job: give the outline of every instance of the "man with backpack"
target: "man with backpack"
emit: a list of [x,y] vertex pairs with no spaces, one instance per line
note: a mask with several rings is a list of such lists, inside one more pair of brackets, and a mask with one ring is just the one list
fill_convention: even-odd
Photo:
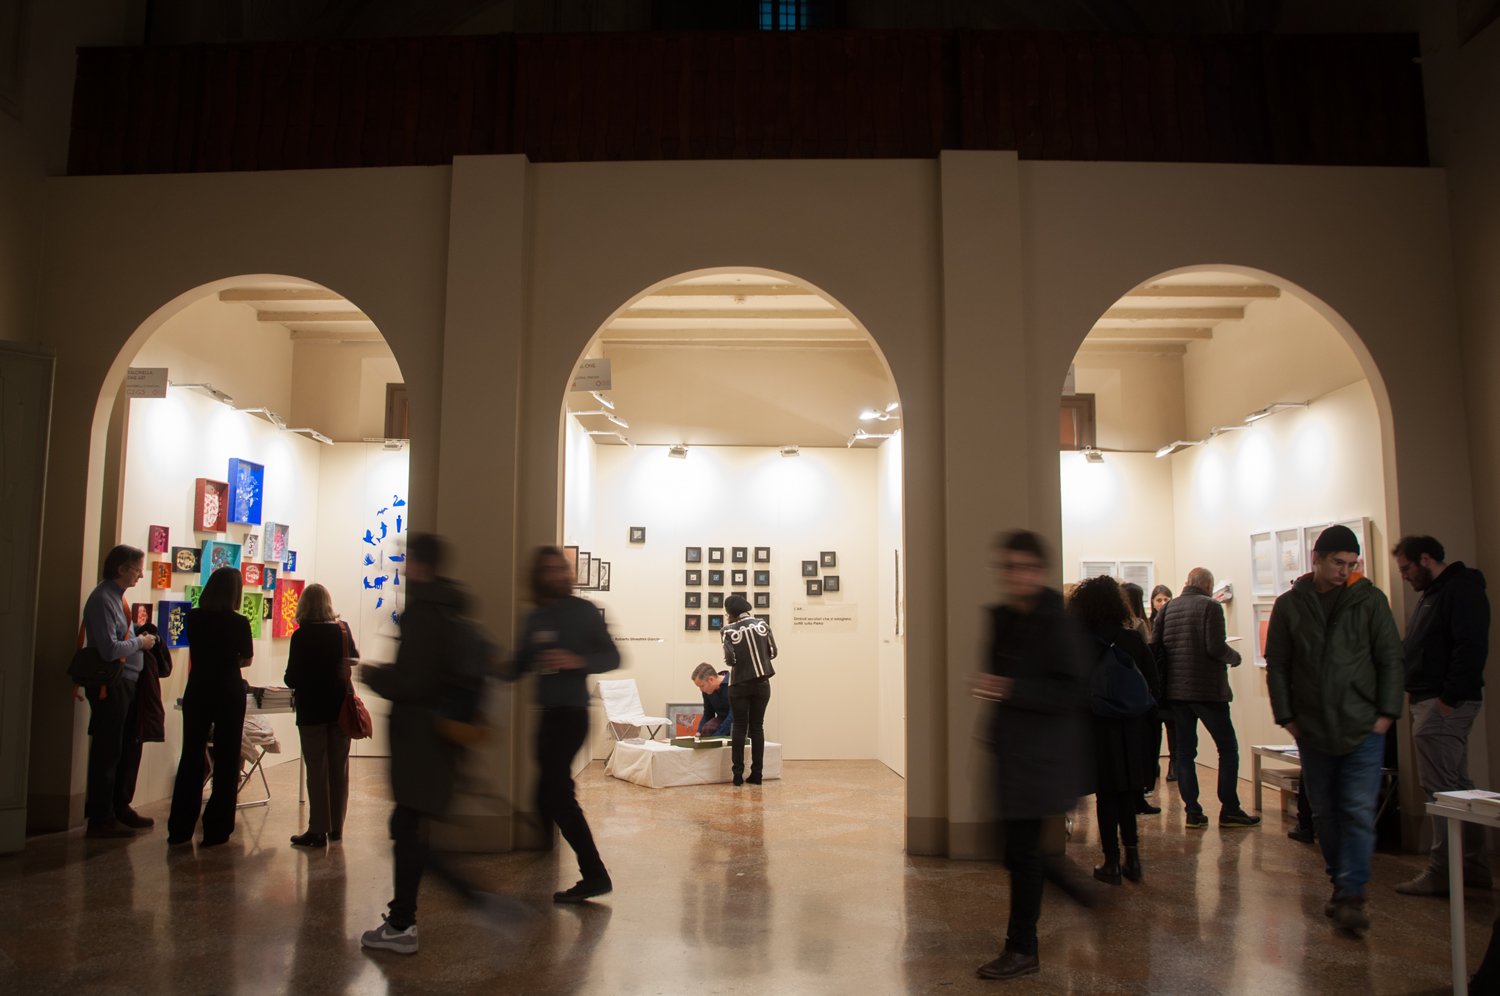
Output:
[[1237,738],[1230,714],[1231,693],[1227,669],[1241,664],[1240,654],[1227,644],[1223,607],[1211,597],[1215,579],[1209,570],[1199,567],[1190,572],[1180,595],[1167,603],[1154,627],[1151,650],[1164,675],[1164,695],[1173,714],[1176,732],[1178,787],[1186,812],[1186,829],[1193,830],[1207,829],[1209,821],[1200,803],[1196,761],[1199,720],[1203,722],[1218,749],[1218,796],[1220,804],[1219,828],[1228,829],[1255,827],[1262,819],[1243,810],[1238,795],[1239,759]]

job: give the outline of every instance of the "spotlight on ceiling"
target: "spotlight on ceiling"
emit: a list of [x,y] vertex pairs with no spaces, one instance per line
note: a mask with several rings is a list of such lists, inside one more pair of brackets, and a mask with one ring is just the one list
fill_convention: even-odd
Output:
[[598,391],[591,391],[590,394],[602,407],[611,411],[615,410],[615,405],[611,401],[604,397],[602,393]]
[[799,445],[793,444],[780,447],[779,454],[783,457],[796,457],[800,455]]
[[862,421],[868,421],[872,420],[885,421],[901,418],[895,413],[899,406],[899,402],[891,402],[882,409],[868,408],[861,412],[858,417]]
[[597,409],[596,410],[576,411],[572,411],[568,413],[578,417],[591,416],[602,416],[612,423],[622,428],[629,428],[630,426],[626,420],[613,414],[611,410]]
[[894,438],[895,433],[872,433],[868,432],[862,428],[857,428],[851,436],[846,444],[846,448],[851,448],[857,442],[869,440],[881,440]]
[[688,446],[685,444],[677,444],[669,447],[667,453],[670,458],[682,459],[686,459],[688,452]]
[[1309,402],[1277,402],[1249,414],[1244,418],[1244,422],[1248,424],[1258,421],[1271,415],[1278,411],[1296,409],[1305,409],[1309,407]]
[[233,398],[224,392],[207,383],[181,383],[173,382],[170,386],[185,388],[197,389],[207,394],[216,400],[233,407]]
[[1163,446],[1157,450],[1155,454],[1157,458],[1163,458],[1190,447],[1195,446],[1202,445],[1203,440],[1176,440]]
[[1247,428],[1247,424],[1227,424],[1212,427],[1209,432],[1207,438],[1213,438],[1226,433]]
[[1105,460],[1102,452],[1094,446],[1085,446],[1082,450],[1083,456],[1087,462],[1095,464],[1102,464]]
[[325,445],[334,445],[334,441],[322,433],[314,429],[307,427],[299,427],[293,428],[282,426],[285,431],[305,435]]
[[263,407],[249,407],[247,408],[236,408],[235,410],[246,413],[258,415],[271,423],[280,429],[287,429],[286,424],[284,419],[279,415],[270,409]]

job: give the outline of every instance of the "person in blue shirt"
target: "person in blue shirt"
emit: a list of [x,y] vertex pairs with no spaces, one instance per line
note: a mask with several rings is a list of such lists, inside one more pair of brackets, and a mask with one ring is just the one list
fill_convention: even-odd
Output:
[[705,661],[696,666],[691,677],[703,696],[704,712],[697,731],[700,737],[715,736],[728,736],[732,730],[732,709],[729,692],[730,676],[728,671],[717,671]]

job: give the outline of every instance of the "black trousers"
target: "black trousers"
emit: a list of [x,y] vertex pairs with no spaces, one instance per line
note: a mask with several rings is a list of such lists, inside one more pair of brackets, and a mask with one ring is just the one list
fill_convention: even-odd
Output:
[[589,723],[587,708],[574,707],[548,707],[543,710],[536,737],[536,751],[540,770],[536,791],[537,810],[548,826],[555,823],[577,857],[582,878],[591,880],[609,877],[583,812],[577,801],[571,770],[572,760],[587,739]]
[[763,725],[771,693],[769,677],[732,684],[729,689],[733,722],[731,749],[732,770],[735,775],[741,775],[744,771],[744,745],[747,733],[751,744],[751,777],[759,777],[762,773],[765,741]]
[[1127,847],[1138,847],[1138,839],[1135,805],[1139,798],[1139,792],[1131,790],[1116,792],[1099,792],[1096,796],[1096,812],[1102,849],[1106,858],[1118,860],[1120,843]]
[[1005,947],[1022,955],[1038,954],[1037,927],[1040,914],[1046,870],[1040,849],[1043,821],[1039,819],[1004,820],[1004,862],[1010,876],[1010,911]]
[[85,694],[90,706],[88,769],[86,790],[85,815],[90,824],[108,824],[130,811],[141,761],[142,745],[137,735],[139,722],[136,701],[137,684],[121,675],[108,685],[87,688]]
[[430,870],[442,882],[471,904],[482,898],[479,890],[455,871],[436,853],[431,850],[429,840],[430,821],[428,815],[417,809],[398,804],[393,811],[389,825],[390,835],[393,842],[394,896],[388,905],[389,913],[387,921],[394,930],[404,930],[416,922],[417,899],[424,873]]
[[[245,695],[237,693],[192,699],[183,701],[183,746],[176,776],[168,825],[169,836],[176,841],[191,838],[197,824],[201,807],[204,840],[225,840],[234,830],[240,770],[240,753],[245,707]],[[211,793],[206,807],[202,804],[209,736],[213,739],[213,768]]]

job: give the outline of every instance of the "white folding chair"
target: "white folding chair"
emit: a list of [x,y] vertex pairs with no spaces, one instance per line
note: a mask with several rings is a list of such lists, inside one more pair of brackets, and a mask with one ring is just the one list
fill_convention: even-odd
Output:
[[[667,730],[669,722],[667,717],[649,716],[644,714],[636,681],[632,679],[598,680],[598,688],[604,707],[608,728],[615,744],[627,738],[621,736],[621,726],[644,731],[648,739],[657,739],[660,734]],[[612,757],[613,745],[610,753]]]

